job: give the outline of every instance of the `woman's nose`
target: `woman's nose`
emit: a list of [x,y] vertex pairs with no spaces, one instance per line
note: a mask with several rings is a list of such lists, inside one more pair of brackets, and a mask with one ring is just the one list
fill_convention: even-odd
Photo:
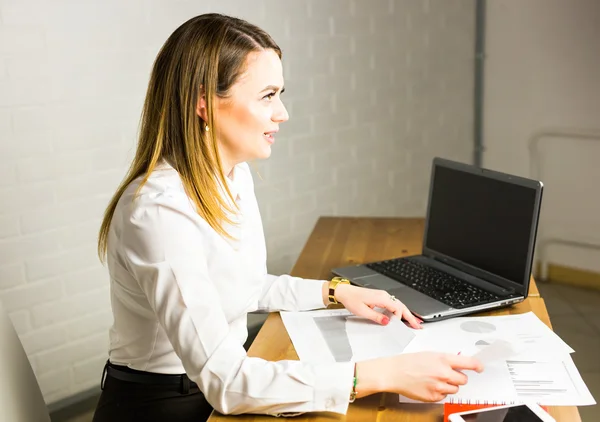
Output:
[[275,109],[272,120],[279,123],[287,121],[289,119],[289,115],[286,108],[280,99],[278,102],[278,107]]

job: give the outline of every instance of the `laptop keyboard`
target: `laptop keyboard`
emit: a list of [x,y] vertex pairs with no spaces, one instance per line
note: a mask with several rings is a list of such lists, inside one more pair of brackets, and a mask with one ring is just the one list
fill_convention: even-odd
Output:
[[459,309],[485,303],[489,303],[501,298],[494,294],[486,291],[444,272],[411,260],[401,258],[366,264],[370,268],[420,292],[425,294],[451,307]]

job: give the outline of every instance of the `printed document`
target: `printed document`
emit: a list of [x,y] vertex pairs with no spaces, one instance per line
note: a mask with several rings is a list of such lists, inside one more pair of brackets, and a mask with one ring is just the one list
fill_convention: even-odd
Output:
[[[475,404],[491,403],[496,404],[507,404],[533,402],[543,405],[564,405],[575,406],[592,405],[596,403],[580,375],[570,355],[566,355],[560,360],[547,361],[521,360],[501,362],[497,361],[487,365],[482,373],[471,371],[464,372],[468,377],[468,383],[460,388],[457,394],[448,396],[440,402]],[[400,395],[400,402],[413,403],[419,402]]]
[[403,322],[396,318],[391,318],[387,327],[376,324],[364,318],[357,317],[347,310],[324,310],[304,312],[281,312],[281,316],[297,353],[301,360],[312,362],[342,362],[363,360],[400,354],[415,337],[415,331],[407,327]]
[[[534,313],[489,317],[459,317],[423,325],[423,329],[417,330],[408,327],[394,316],[386,327],[357,316],[344,309],[301,312],[280,312],[282,319],[300,360],[311,362],[338,362],[357,361],[414,352],[431,351],[475,356],[483,362],[485,369],[481,374],[471,371],[465,371],[469,378],[468,384],[460,389],[459,393],[447,397],[443,402],[491,402],[504,403],[534,401],[542,405],[589,405],[595,402],[575,366],[569,354],[575,351],[540,320]],[[401,395],[400,402],[416,402]]]
[[549,328],[532,312],[522,314],[514,315],[483,317],[462,317],[449,319],[423,325],[423,329],[419,331],[414,341],[407,347],[406,352],[421,351],[428,350],[456,354],[458,353],[472,355],[498,340],[503,340],[510,344],[516,358],[523,359],[532,358],[537,359],[541,357],[548,358],[552,356],[559,357],[575,351]]

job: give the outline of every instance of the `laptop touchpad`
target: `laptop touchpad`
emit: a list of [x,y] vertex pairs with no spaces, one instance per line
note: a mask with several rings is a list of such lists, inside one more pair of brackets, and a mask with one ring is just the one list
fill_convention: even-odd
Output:
[[359,266],[347,267],[338,272],[344,277],[348,278],[352,280],[361,280],[361,282],[366,281],[365,277],[381,276],[380,275],[367,267],[362,265]]

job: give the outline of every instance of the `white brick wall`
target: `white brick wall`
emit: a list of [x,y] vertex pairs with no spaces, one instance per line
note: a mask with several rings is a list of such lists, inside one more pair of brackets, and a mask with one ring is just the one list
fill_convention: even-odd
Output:
[[30,0],[0,0],[0,255],[0,299],[8,309],[39,378],[46,401],[50,403],[98,384],[106,354],[107,330],[111,321],[106,270],[99,265],[95,253],[95,241],[102,211],[133,155],[139,114],[152,61],[169,34],[186,19],[206,11],[217,11],[238,15],[262,26],[273,35],[284,51],[285,101],[292,119],[283,125],[270,160],[252,164],[268,242],[269,268],[274,273],[289,271],[319,214],[423,216],[431,157],[438,155],[469,161],[471,151],[474,9],[474,0],[435,2],[415,0],[271,0],[241,1],[87,0],[78,2]]

